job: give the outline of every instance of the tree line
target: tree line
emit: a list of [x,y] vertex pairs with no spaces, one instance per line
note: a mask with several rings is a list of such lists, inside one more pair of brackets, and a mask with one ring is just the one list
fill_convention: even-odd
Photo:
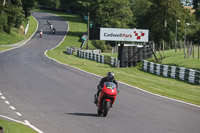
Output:
[[[200,44],[200,0],[192,0],[194,1],[186,0],[0,0],[0,18],[1,18],[0,25],[0,30],[9,31],[11,27],[19,27],[22,21],[27,18],[30,14],[32,9],[37,5],[49,7],[58,8],[69,11],[87,15],[89,11],[90,15],[90,19],[93,23],[93,27],[101,27],[124,28],[149,29],[150,33],[150,39],[158,44],[164,41],[168,43],[174,42],[177,32],[177,40],[184,40],[185,36],[185,30],[187,33],[187,38],[192,41],[196,44]],[[192,9],[185,7],[189,5],[194,7]],[[187,22],[190,25],[186,25]]]
[[32,9],[36,6],[36,1],[34,0],[0,0],[0,32],[4,31],[8,33],[10,33],[11,27],[19,28],[23,21],[27,20],[28,18],[31,14]]

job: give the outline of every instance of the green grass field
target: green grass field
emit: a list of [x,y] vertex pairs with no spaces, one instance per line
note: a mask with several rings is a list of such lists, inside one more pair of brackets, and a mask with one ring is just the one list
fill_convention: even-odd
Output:
[[[141,63],[138,67],[124,68],[114,68],[108,65],[99,63],[85,59],[82,59],[77,57],[73,55],[68,55],[64,53],[65,51],[65,47],[68,46],[72,46],[76,47],[78,42],[77,43],[77,40],[66,41],[73,37],[73,35],[71,34],[67,34],[67,36],[64,41],[60,46],[53,50],[51,50],[47,52],[48,56],[49,56],[63,63],[71,65],[89,72],[97,74],[103,76],[105,76],[108,71],[113,71],[116,75],[116,79],[118,80],[143,89],[154,93],[173,98],[195,104],[200,105],[200,86],[198,85],[193,85],[189,83],[182,81],[174,79],[167,78],[151,74],[144,72],[140,69],[141,67]],[[80,29],[75,28],[78,27],[76,22],[70,20],[69,17],[64,17],[68,22],[70,26],[69,32],[77,32],[77,34],[81,32],[86,30],[86,27],[84,26],[79,27]],[[62,16],[62,17],[66,15],[61,13],[56,15]],[[74,15],[70,16],[73,18],[76,17],[80,17],[78,16]],[[85,25],[87,24],[83,23],[81,24]],[[80,20],[78,23],[80,24]],[[123,91],[123,88],[119,88],[122,89]]]
[[5,121],[7,120],[0,119],[0,126],[3,127],[4,131],[4,133],[38,133],[32,129],[31,128],[20,123],[9,121]]
[[[194,59],[192,55],[191,55],[190,59],[187,54],[186,58],[184,58],[184,53],[182,48],[181,52],[179,49],[176,53],[173,48],[173,50],[167,50],[163,52],[165,53],[161,52],[161,55],[166,58],[163,59],[161,60],[160,61],[161,64],[165,64],[173,66],[173,65],[176,66],[190,68],[197,70],[200,70],[200,59],[198,59],[198,47],[195,47],[194,54]],[[158,52],[156,53],[158,54],[156,54],[159,59],[160,57],[160,56]],[[148,60],[151,61],[153,60],[155,63],[155,59],[150,59]]]

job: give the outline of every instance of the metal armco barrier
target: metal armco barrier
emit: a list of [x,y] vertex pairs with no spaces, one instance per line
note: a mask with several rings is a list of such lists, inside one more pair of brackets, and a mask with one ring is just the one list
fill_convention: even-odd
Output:
[[142,63],[143,67],[143,70],[148,72],[154,74],[166,77],[179,79],[182,80],[195,84],[199,84],[200,86],[200,71],[195,70],[191,69],[188,69],[183,67],[179,67],[166,65],[158,64],[151,62],[149,62],[145,60],[144,59]]
[[111,57],[110,60],[111,61],[105,61],[105,56],[100,54],[90,53],[92,52],[87,52],[83,50],[78,50],[77,52],[77,56],[81,58],[83,58],[91,60],[104,64],[109,64],[114,67],[118,67],[118,59],[116,58]]

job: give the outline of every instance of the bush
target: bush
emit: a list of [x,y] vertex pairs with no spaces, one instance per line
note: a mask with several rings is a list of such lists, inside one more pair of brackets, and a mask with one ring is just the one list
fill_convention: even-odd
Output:
[[99,40],[96,40],[92,41],[92,43],[96,48],[101,50],[103,53],[107,48],[105,42],[106,41]]

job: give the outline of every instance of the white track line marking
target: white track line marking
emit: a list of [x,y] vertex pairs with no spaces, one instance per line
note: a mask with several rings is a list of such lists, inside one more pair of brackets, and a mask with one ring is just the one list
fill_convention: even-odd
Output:
[[26,125],[33,129],[39,133],[44,133],[44,132],[38,129],[32,125],[30,124],[31,123],[26,120],[23,122],[19,121],[9,117],[2,115],[0,115],[0,117],[10,120],[16,122],[20,123],[24,125]]
[[21,113],[17,112],[15,112],[17,115],[21,117],[23,115]]
[[2,115],[0,115],[0,117],[10,120],[12,120],[12,121],[20,123],[25,125],[26,124],[22,122],[9,117]]
[[0,97],[4,100],[7,99],[3,96]]
[[10,102],[8,101],[4,101],[6,104],[10,104]]
[[12,110],[16,110],[16,108],[12,106],[9,106]]
[[3,93],[0,93],[0,97],[2,94]]
[[27,125],[36,131],[40,133],[45,133],[43,132],[42,131],[38,129],[34,126],[27,120],[24,120],[25,124]]

